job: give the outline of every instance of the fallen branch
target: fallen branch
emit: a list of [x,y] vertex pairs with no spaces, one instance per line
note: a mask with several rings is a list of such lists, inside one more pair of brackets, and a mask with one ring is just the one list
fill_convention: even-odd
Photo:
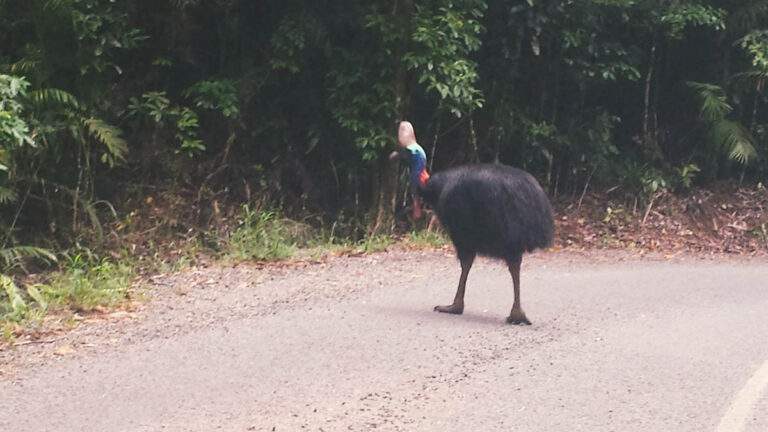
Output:
[[732,223],[725,226],[731,228],[744,232],[749,231],[749,228],[746,226],[739,225],[736,223]]
[[41,340],[30,340],[21,342],[17,342],[12,345],[16,346],[21,346],[37,344],[48,344],[56,342],[61,340],[65,338],[55,338],[57,339]]
[[656,193],[652,196],[641,223],[641,226],[644,226],[649,215],[653,207],[655,200],[663,195],[664,191],[661,191]]
[[588,189],[591,179],[596,171],[597,167],[595,167],[590,174],[587,179],[585,184],[581,195],[578,202],[577,210],[580,210],[582,205],[583,200]]

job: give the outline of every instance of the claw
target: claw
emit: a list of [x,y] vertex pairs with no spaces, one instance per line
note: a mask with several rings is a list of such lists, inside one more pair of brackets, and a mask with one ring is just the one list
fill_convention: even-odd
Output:
[[436,306],[434,307],[434,311],[440,312],[442,313],[457,314],[462,314],[463,312],[463,305],[459,305],[453,304],[452,305],[444,306]]
[[519,325],[531,325],[531,322],[527,318],[522,310],[517,309],[513,309],[508,317],[507,316],[506,322],[510,324]]

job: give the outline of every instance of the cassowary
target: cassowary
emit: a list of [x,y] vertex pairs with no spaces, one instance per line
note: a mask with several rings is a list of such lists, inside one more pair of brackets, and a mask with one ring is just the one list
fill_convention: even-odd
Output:
[[[548,198],[535,178],[523,170],[499,164],[477,164],[461,166],[437,173],[430,177],[425,170],[411,175],[415,191],[434,210],[453,243],[462,269],[457,291],[453,303],[446,306],[435,306],[434,311],[456,314],[463,314],[466,279],[475,258],[479,255],[502,259],[506,262],[513,280],[514,292],[514,303],[507,322],[514,324],[530,324],[523,311],[520,301],[520,270],[523,254],[541,248],[547,248],[552,244],[554,228],[552,211]],[[416,137],[409,122],[401,122],[399,133],[399,144],[405,149],[412,149]],[[412,161],[411,167],[423,167],[424,163],[413,163],[422,156],[424,152],[408,151],[404,155]]]

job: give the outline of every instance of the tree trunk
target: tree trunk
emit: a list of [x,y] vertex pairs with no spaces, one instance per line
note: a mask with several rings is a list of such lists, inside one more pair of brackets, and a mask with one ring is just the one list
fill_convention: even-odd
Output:
[[755,127],[757,120],[758,109],[762,91],[764,84],[764,79],[759,77],[755,89],[755,93],[752,110],[750,124],[749,128],[750,132],[754,134],[756,132]]
[[385,156],[376,161],[372,174],[373,178],[372,187],[374,199],[374,213],[373,222],[369,231],[369,235],[374,235],[391,231],[394,225],[394,212],[396,204],[397,176],[397,164],[390,161]]
[[718,51],[723,53],[721,62],[722,64],[722,72],[720,81],[720,85],[724,89],[730,77],[731,46],[727,39],[726,32],[720,32],[721,34],[718,40]]
[[478,147],[476,129],[475,131],[473,114],[471,112],[468,114],[469,118],[469,139],[471,147],[472,153],[472,162],[476,163],[479,162],[479,151]]
[[433,166],[435,158],[438,141],[441,127],[441,110],[438,106],[437,112],[437,116],[435,128],[434,133],[433,143],[430,160],[428,161],[429,167],[429,172],[433,172]]
[[[369,230],[369,235],[373,235],[391,231],[394,226],[394,214],[397,196],[398,164],[390,162],[384,153],[376,162],[372,173],[373,177],[372,183],[374,200],[372,210],[373,217],[371,226]],[[410,97],[408,90],[408,75],[405,65],[402,60],[403,55],[407,50],[411,32],[410,25],[414,9],[413,0],[402,0],[396,2],[393,11],[393,18],[400,22],[401,36],[402,40],[396,46],[394,50],[393,66],[395,71],[394,89],[396,104],[395,109],[400,119],[407,119]],[[395,128],[390,126],[394,134]]]
[[[644,153],[653,160],[659,160],[663,159],[658,144],[656,130],[657,121],[654,117],[652,124],[651,113],[651,95],[655,74],[655,70],[657,43],[654,36],[649,58],[649,66],[645,80],[644,103],[642,134],[642,141]],[[656,114],[654,109],[653,116],[655,117]]]
[[656,44],[654,40],[650,53],[648,73],[646,74],[645,83],[644,100],[643,123],[642,130],[644,143],[647,147],[651,139],[649,114],[651,89],[652,80],[654,72],[655,60]]
[[552,101],[551,124],[556,127],[557,124],[557,119],[559,98],[560,86],[560,70],[559,63],[556,63],[554,67],[555,68],[554,75],[554,87]]

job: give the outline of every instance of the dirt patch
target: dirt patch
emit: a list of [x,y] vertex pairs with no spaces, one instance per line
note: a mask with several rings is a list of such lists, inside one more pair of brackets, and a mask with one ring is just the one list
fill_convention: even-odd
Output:
[[[768,190],[761,184],[741,187],[731,183],[711,185],[705,189],[694,189],[684,194],[662,193],[649,200],[636,199],[619,190],[591,193],[583,197],[571,196],[554,200],[556,216],[556,248],[572,250],[603,249],[625,249],[664,253],[690,252],[705,253],[768,254]],[[130,222],[122,221],[113,225],[114,237],[121,239],[119,246],[131,250],[134,256],[143,257],[149,262],[159,260],[174,262],[192,251],[190,259],[197,260],[209,246],[215,249],[217,240],[225,237],[237,220],[238,205],[212,202],[210,210],[188,205],[188,200],[168,193],[148,197],[132,208]],[[400,227],[407,232],[411,227]]]
[[561,248],[582,250],[615,248],[664,253],[734,254],[763,255],[768,254],[768,192],[761,186],[739,188],[729,185],[722,185],[708,190],[696,190],[686,195],[661,194],[654,199],[652,205],[644,205],[605,193],[592,194],[585,197],[580,207],[571,201],[557,204],[557,246]]

